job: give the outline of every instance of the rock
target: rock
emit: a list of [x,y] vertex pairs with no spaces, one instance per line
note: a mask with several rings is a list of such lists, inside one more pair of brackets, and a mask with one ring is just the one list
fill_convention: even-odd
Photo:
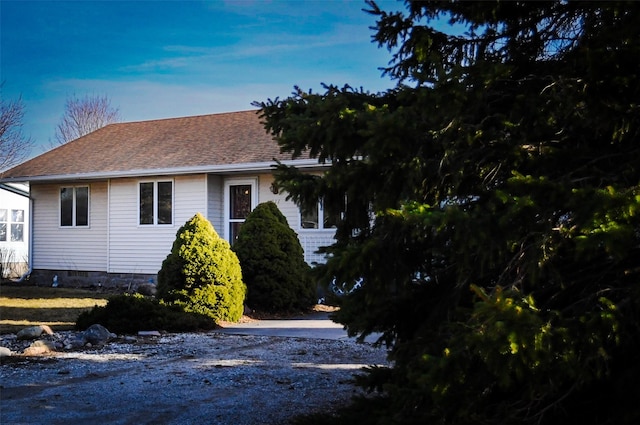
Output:
[[45,325],[36,325],[38,326],[33,326],[25,328],[21,330],[17,333],[17,340],[26,340],[35,339],[39,337],[44,333],[48,335],[53,335],[53,332],[49,326]]
[[158,331],[139,331],[138,334],[138,336],[144,337],[148,337],[152,336],[157,337],[161,336],[160,332]]
[[85,345],[85,341],[83,335],[84,334],[80,334],[76,336],[76,338],[70,341],[67,341],[67,344],[65,345],[65,349],[69,350],[73,349],[77,349],[82,347]]
[[111,339],[115,338],[117,336],[110,332],[103,326],[99,324],[93,324],[86,330],[81,334],[85,346],[88,342],[93,345],[102,345],[106,343]]
[[52,343],[55,350],[58,351],[64,349],[65,345],[64,341],[59,339],[57,340],[55,339],[50,342]]
[[7,357],[11,356],[12,354],[11,350],[8,348],[4,347],[0,347],[0,358]]
[[33,343],[23,351],[23,355],[28,356],[32,356],[44,354],[49,353],[55,351],[55,346],[51,343],[46,341],[38,340]]

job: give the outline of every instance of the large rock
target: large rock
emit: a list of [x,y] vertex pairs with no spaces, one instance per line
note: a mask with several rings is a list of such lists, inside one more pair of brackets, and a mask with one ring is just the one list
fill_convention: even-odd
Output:
[[38,340],[33,343],[23,351],[23,355],[28,356],[33,356],[40,355],[48,353],[55,351],[55,347],[53,343],[46,341]]
[[81,338],[83,341],[83,345],[89,343],[93,345],[102,345],[106,343],[110,340],[117,337],[116,335],[111,333],[110,331],[103,326],[99,324],[93,324],[86,330],[77,337]]
[[45,325],[39,325],[35,326],[31,326],[20,330],[17,334],[17,340],[31,340],[39,338],[43,333],[49,335],[53,335],[53,332],[49,326]]
[[12,354],[11,350],[8,348],[4,347],[0,347],[0,358],[7,357],[11,356]]

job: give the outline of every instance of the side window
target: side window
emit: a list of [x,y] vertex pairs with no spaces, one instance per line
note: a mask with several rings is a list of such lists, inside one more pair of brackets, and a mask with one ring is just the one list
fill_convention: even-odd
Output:
[[173,222],[173,181],[154,181],[152,182],[139,182],[139,225],[171,225]]
[[302,210],[300,214],[301,220],[300,224],[302,229],[329,229],[336,228],[340,217],[339,212],[333,211],[329,208],[325,208],[324,202],[320,201],[312,211],[304,212]]
[[8,210],[6,209],[0,209],[0,242],[6,242],[7,240],[8,215]]
[[319,223],[320,204],[318,203],[313,210],[309,211],[301,211],[301,228],[306,229],[316,229],[320,228]]
[[76,219],[75,226],[88,226],[89,222],[89,187],[75,187],[75,221]]
[[11,210],[10,238],[12,242],[24,242],[24,210],[20,209]]
[[139,224],[144,225],[150,224],[154,224],[154,182],[145,182],[139,184]]
[[171,181],[159,182],[157,184],[158,201],[157,206],[157,224],[172,224],[172,207],[173,189],[173,185]]
[[89,186],[80,186],[78,187],[62,187],[60,190],[60,226],[65,227],[84,227],[89,225]]

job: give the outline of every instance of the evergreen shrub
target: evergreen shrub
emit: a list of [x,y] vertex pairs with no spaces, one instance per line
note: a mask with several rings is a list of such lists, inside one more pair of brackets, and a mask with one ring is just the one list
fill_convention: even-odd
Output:
[[242,266],[244,279],[247,285],[247,303],[251,308],[268,312],[290,312],[308,308],[315,303],[316,290],[310,272],[310,267],[305,261],[302,247],[296,234],[290,227],[286,219],[274,202],[269,201],[258,205],[249,215],[239,231],[237,240],[233,246]]
[[203,314],[213,318],[217,321],[238,321],[243,314],[246,291],[238,258],[231,249],[229,243],[218,235],[211,223],[198,212],[178,230],[171,252],[163,262],[158,275],[157,297],[167,302],[180,305],[187,311]]
[[169,305],[154,299],[148,298],[139,294],[129,295],[111,296],[105,306],[97,306],[90,310],[80,314],[76,322],[76,329],[83,330],[94,324],[100,324],[115,333],[134,334],[142,330],[161,330],[171,332],[182,332],[213,329],[216,325],[214,320],[208,316],[191,312],[185,312],[179,305]]

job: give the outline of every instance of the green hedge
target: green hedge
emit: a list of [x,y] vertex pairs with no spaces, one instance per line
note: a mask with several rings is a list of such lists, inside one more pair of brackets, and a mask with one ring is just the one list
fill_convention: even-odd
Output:
[[106,306],[98,306],[89,311],[81,313],[76,322],[77,330],[83,330],[94,324],[101,324],[111,332],[125,334],[133,334],[143,330],[153,330],[175,332],[206,330],[213,329],[216,325],[213,319],[205,315],[184,311],[179,305],[168,305],[156,300],[137,295],[121,295],[110,297]]

